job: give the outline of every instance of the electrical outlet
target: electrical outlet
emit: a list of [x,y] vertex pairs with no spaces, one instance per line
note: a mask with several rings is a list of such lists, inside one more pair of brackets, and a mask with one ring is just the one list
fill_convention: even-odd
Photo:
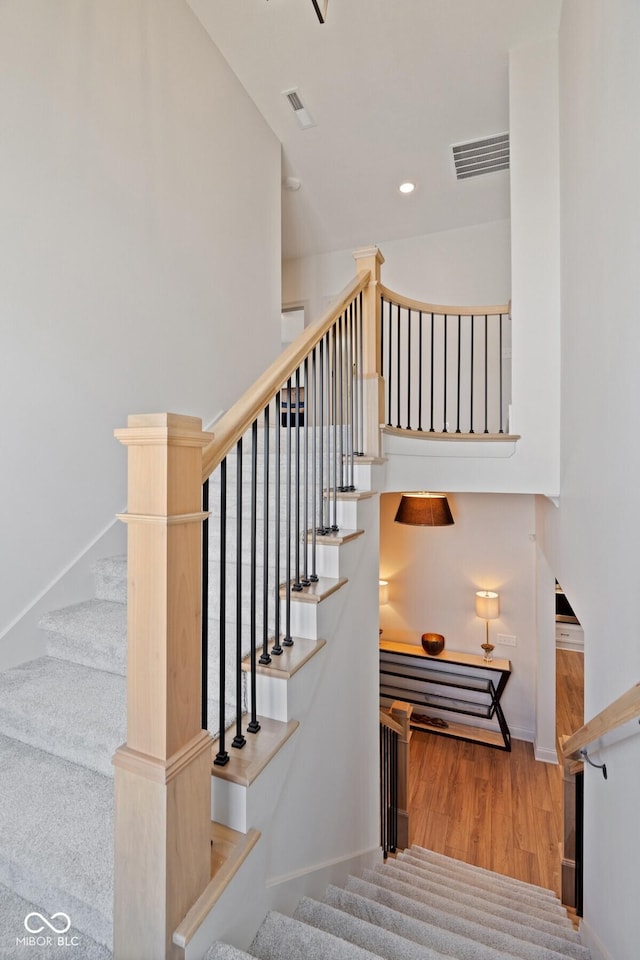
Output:
[[501,645],[511,646],[515,647],[517,644],[517,640],[516,636],[510,635],[501,634],[497,634],[496,644]]

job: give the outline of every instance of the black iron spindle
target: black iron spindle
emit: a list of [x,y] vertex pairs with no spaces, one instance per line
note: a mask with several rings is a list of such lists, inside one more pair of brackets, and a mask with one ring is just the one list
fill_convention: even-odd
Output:
[[419,310],[419,339],[418,362],[419,363],[418,376],[418,431],[422,432],[422,402],[423,358],[423,312]]
[[388,360],[387,383],[387,425],[392,426],[392,304],[388,300],[388,351],[389,355]]
[[484,321],[484,337],[485,341],[484,362],[484,400],[485,424],[484,433],[489,434],[488,423],[488,316],[485,314]]
[[325,457],[325,347],[328,351],[327,335],[319,342],[319,443],[318,460],[319,472],[318,495],[319,499],[318,510],[319,521],[318,534],[325,535],[328,531],[328,526],[325,522],[324,469]]
[[[296,397],[295,412],[295,470],[294,497],[295,513],[294,582],[291,588],[294,592],[300,592],[303,588],[300,575],[300,552],[301,542],[300,509],[300,494],[301,484],[300,480],[301,466],[300,447],[301,443],[300,436],[300,399],[301,393],[300,382],[300,367],[298,366],[295,375],[295,393]],[[290,404],[290,418],[293,414],[293,404]]]
[[408,318],[407,329],[408,333],[407,354],[407,429],[411,430],[411,373],[412,363],[411,340],[412,312],[410,308],[408,310]]
[[274,645],[271,651],[272,655],[280,656],[283,651],[281,643],[281,612],[280,589],[281,555],[281,412],[281,392],[277,391],[275,399],[274,435],[274,559],[275,563],[274,580]]
[[246,741],[242,731],[242,671],[241,667],[242,657],[242,526],[243,492],[242,488],[243,472],[243,441],[241,437],[237,442],[236,451],[236,591],[236,655],[235,664],[236,674],[235,678],[236,716],[236,734],[232,742],[232,746],[239,749],[245,745]]
[[[270,419],[270,408],[268,404],[264,409],[263,420],[263,556],[262,611],[262,650],[259,662],[262,666],[273,662],[269,652],[268,618],[269,604],[269,579],[268,572],[269,550],[269,521],[270,517],[269,504],[269,495],[270,465],[269,461],[270,449],[269,435]],[[276,544],[278,536],[278,531],[276,531]]]
[[434,329],[434,314],[431,312],[431,325],[430,332],[431,336],[430,351],[430,428],[429,432],[435,432],[434,429],[434,346],[435,342]]
[[318,393],[317,370],[317,361],[321,344],[317,344],[312,353],[311,375],[312,385],[311,393],[313,406],[312,417],[312,459],[311,463],[312,471],[311,485],[312,489],[311,534],[311,563],[310,582],[318,582],[318,577],[316,568],[317,552],[317,530],[316,501],[318,444],[317,440],[318,418]]
[[255,419],[251,429],[252,448],[251,453],[251,516],[250,539],[250,563],[251,567],[250,576],[250,691],[251,711],[250,720],[247,726],[247,731],[251,733],[258,733],[260,725],[257,719],[257,704],[256,700],[257,688],[256,660],[257,644],[256,640],[257,628],[257,457],[258,423]]
[[227,517],[227,460],[225,456],[220,465],[220,549],[219,640],[219,730],[218,751],[214,761],[214,765],[223,766],[229,761],[229,755],[225,748],[225,732],[226,722],[225,711],[226,689],[226,539]]
[[285,603],[285,635],[282,641],[282,646],[291,646],[293,642],[291,636],[291,587],[292,583],[291,568],[292,511],[292,499],[291,495],[292,479],[292,381],[289,376],[286,389],[287,399],[286,438],[286,481],[285,504],[286,532],[286,554]]
[[202,509],[205,514],[202,527],[202,586],[201,609],[201,725],[203,730],[208,730],[208,612],[209,564],[209,478],[203,483],[202,498]]
[[401,428],[401,424],[400,420],[401,414],[401,311],[400,304],[397,304],[397,311],[397,374],[396,397],[396,408],[397,428]]
[[445,313],[443,316],[444,330],[443,359],[444,364],[443,375],[443,433],[448,433],[447,414],[447,387],[448,347],[448,317]]
[[349,307],[348,335],[347,340],[347,352],[348,356],[347,365],[348,374],[347,376],[348,416],[347,453],[348,457],[347,486],[348,491],[355,491],[355,467],[354,463],[356,438],[355,433],[357,422],[356,418],[355,385],[354,373],[355,369],[355,357],[354,353],[355,345],[355,305],[353,301]]
[[364,456],[365,452],[364,439],[364,369],[363,318],[363,294],[361,290],[358,298],[357,321],[358,357],[359,409],[359,430],[360,428],[358,451],[358,456]]
[[345,491],[345,468],[344,445],[344,426],[345,422],[344,409],[344,328],[345,312],[338,319],[335,327],[337,339],[336,364],[338,407],[338,449],[336,454],[337,458],[339,481],[336,490]]
[[338,532],[337,516],[338,472],[337,418],[337,327],[335,323],[332,328],[333,334],[333,342],[331,360],[331,372],[332,386],[331,390],[333,439],[332,454],[329,465],[333,479],[330,485],[330,495],[332,499],[332,522],[330,526],[330,532]]
[[499,433],[504,434],[503,425],[503,322],[504,316],[501,312],[499,319],[499,355],[498,359],[499,371]]
[[469,431],[472,435],[474,432],[474,421],[473,417],[474,405],[474,359],[475,337],[475,318],[472,314],[471,319],[471,331],[470,354],[470,424]]
[[304,463],[303,500],[303,571],[301,581],[302,586],[309,586],[311,581],[309,576],[308,563],[309,543],[308,545],[309,529],[309,425],[309,400],[310,396],[309,383],[309,370],[308,357],[304,358],[304,394],[305,398],[304,429],[304,450],[303,459]]
[[461,407],[461,315],[458,315],[457,358],[457,417],[456,432],[457,434],[461,433],[460,423]]

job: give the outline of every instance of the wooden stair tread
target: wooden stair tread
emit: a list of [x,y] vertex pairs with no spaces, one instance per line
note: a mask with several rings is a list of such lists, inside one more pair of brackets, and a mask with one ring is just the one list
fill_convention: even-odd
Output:
[[[298,728],[299,722],[295,720],[285,722],[259,716],[260,729],[258,733],[247,733],[246,728],[250,718],[248,714],[244,716],[243,733],[247,739],[245,745],[239,749],[231,746],[235,728],[231,727],[227,734],[226,742],[228,746],[229,762],[223,766],[212,764],[212,776],[247,787],[255,780]],[[214,740],[212,758],[216,756],[218,749],[218,740]]]
[[[338,546],[356,539],[363,535],[365,531],[362,529],[356,529],[352,530],[342,528],[337,531],[326,534],[316,534],[316,543],[325,545]],[[307,542],[312,542],[313,536],[310,530],[307,535]]]
[[184,949],[188,944],[246,859],[262,834],[253,828],[244,834],[216,822],[211,822],[211,880],[184,918],[173,934],[173,943]]
[[[322,639],[314,640],[310,639],[293,637],[294,643],[292,647],[283,647],[282,654],[273,656],[270,664],[261,664],[257,662],[261,654],[260,649],[256,653],[256,672],[261,675],[274,677],[280,679],[289,679],[294,675],[318,652],[326,645],[326,640]],[[251,660],[250,654],[242,662],[242,671],[250,672]]]
[[381,426],[381,432],[394,436],[405,437],[428,440],[457,441],[504,442],[517,442],[522,435],[491,433],[456,433],[455,431],[441,432],[425,430],[420,431],[386,425]]
[[[332,578],[320,577],[317,582],[313,583],[299,591],[291,591],[290,595],[292,600],[298,602],[319,603],[338,590],[348,582],[347,578],[333,579]],[[280,597],[286,596],[286,584],[281,584],[280,589]]]
[[371,498],[377,496],[377,491],[369,490],[365,491],[361,490],[357,490],[353,491],[338,491],[336,495],[331,491],[325,491],[325,498],[333,499],[335,496],[338,501],[357,501]]

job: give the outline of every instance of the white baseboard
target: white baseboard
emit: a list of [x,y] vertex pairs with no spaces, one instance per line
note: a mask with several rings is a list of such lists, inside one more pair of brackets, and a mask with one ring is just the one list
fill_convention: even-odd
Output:
[[589,948],[591,955],[591,960],[615,960],[608,951],[586,921],[583,919],[580,924],[579,930],[581,939],[584,946]]
[[540,747],[534,742],[534,756],[537,761],[558,765],[558,759],[556,748]]
[[[355,868],[354,864],[361,864],[364,858],[367,862],[359,868],[364,869],[372,862],[377,863],[382,861],[382,852],[379,845],[358,852],[352,853],[292,872],[288,874],[269,878],[266,882],[266,887],[283,887],[288,884],[293,883],[299,885],[302,879],[311,876],[315,877],[323,872],[329,871],[333,873],[336,869],[348,875]],[[331,883],[331,879],[326,882]]]

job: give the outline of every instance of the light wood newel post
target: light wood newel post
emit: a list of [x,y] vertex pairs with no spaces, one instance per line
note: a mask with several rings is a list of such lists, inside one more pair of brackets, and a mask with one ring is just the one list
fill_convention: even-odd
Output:
[[403,732],[398,739],[398,827],[397,848],[402,849],[409,847],[409,814],[408,810],[409,792],[409,779],[410,745],[412,734],[410,727],[410,720],[413,710],[413,706],[407,703],[395,700],[390,707],[390,715],[402,728]]
[[114,960],[174,960],[183,954],[172,944],[172,933],[210,880],[210,800],[211,736],[201,729],[201,546],[203,513],[201,507],[202,449],[212,435],[203,433],[200,419],[169,414],[129,416],[127,429],[116,430],[116,436],[128,449],[128,513],[120,518],[128,524],[128,622],[127,741],[115,753],[115,825]]
[[381,452],[380,433],[380,424],[384,422],[384,386],[381,367],[381,310],[379,286],[381,277],[380,272],[384,257],[376,246],[370,246],[354,251],[353,256],[356,262],[357,274],[370,272],[370,281],[363,293],[363,303],[364,423],[365,455],[379,457]]

